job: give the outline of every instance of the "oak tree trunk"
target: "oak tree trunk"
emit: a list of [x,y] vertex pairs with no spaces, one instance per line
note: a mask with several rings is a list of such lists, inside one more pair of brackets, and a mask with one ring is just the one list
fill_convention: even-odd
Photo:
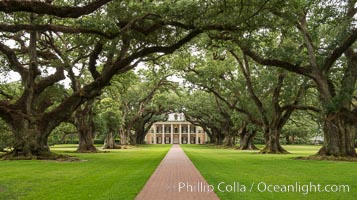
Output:
[[223,142],[224,146],[229,146],[230,147],[234,145],[234,137],[231,135],[229,134],[225,136]]
[[118,131],[120,132],[120,144],[123,145],[127,145],[128,143],[127,142],[127,138],[128,134],[127,131],[123,130]]
[[276,128],[272,128],[271,130],[270,128],[268,133],[265,133],[266,137],[266,143],[264,149],[261,150],[260,153],[280,154],[287,153],[288,153],[281,145],[279,140],[280,136],[280,130]]
[[137,143],[136,144],[137,140],[137,135],[130,135],[129,137],[131,146],[132,145],[136,145]]
[[209,136],[210,140],[210,143],[213,144],[217,144],[217,138],[215,134],[213,134]]
[[83,128],[83,129],[79,131],[79,145],[76,151],[76,152],[83,153],[97,152],[98,151],[96,147],[94,145],[94,140],[92,131],[90,129],[92,128]]
[[87,101],[87,102],[82,109],[78,109],[75,114],[75,123],[79,136],[79,145],[76,151],[80,153],[85,153],[96,152],[98,151],[96,147],[94,145],[94,131],[95,127],[93,120],[93,115],[92,108],[94,101],[94,99],[92,99]]
[[239,135],[240,139],[240,147],[239,145],[238,149],[243,150],[258,150],[258,149],[254,144],[254,138],[256,134],[256,131],[254,131],[242,130]]
[[119,147],[115,144],[115,139],[112,131],[109,131],[109,132],[106,137],[104,141],[104,143],[103,148],[106,149],[115,149]]
[[20,120],[13,123],[12,129],[14,134],[14,145],[12,151],[9,152],[1,156],[2,159],[56,159],[58,155],[51,152],[48,145],[48,133],[44,131],[46,129],[35,124],[31,124],[25,120]]
[[336,114],[331,114],[325,117],[324,124],[324,142],[323,147],[319,150],[318,155],[323,156],[348,157],[356,157],[356,154],[354,142],[356,131],[357,131],[353,117],[349,117],[348,115],[343,115],[340,113]]
[[225,137],[226,136],[220,133],[219,132],[216,136],[216,145],[222,145],[224,141]]
[[141,132],[136,132],[135,137],[135,144],[144,144],[145,138],[145,133]]

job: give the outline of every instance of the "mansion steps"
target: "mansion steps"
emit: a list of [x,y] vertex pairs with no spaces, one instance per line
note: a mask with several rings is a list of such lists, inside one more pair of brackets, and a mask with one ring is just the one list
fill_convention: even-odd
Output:
[[145,139],[146,144],[202,144],[206,143],[207,139],[206,134],[201,127],[194,125],[187,121],[182,113],[174,113],[169,115],[168,120],[164,122],[157,122],[153,124],[146,136]]

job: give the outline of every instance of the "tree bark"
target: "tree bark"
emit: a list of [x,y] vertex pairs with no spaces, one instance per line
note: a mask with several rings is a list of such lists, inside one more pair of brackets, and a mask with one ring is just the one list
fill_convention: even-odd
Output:
[[43,127],[34,124],[30,124],[27,120],[19,120],[17,122],[13,121],[12,125],[12,129],[14,134],[14,138],[15,144],[14,142],[13,150],[1,156],[1,159],[15,159],[13,160],[22,159],[57,159],[58,155],[51,152],[47,142],[49,133],[44,131]]
[[90,100],[88,100],[83,109],[78,109],[76,112],[74,121],[79,135],[79,145],[76,151],[76,152],[83,153],[97,152],[98,151],[96,147],[94,145],[94,129],[93,115],[92,108],[94,101],[94,99]]
[[135,139],[135,144],[144,144],[145,139],[145,135],[147,135],[143,132],[139,131],[140,132],[136,132]]
[[324,142],[323,146],[319,151],[317,155],[324,156],[347,157],[357,157],[354,144],[354,140],[356,136],[355,134],[357,130],[356,128],[355,121],[350,117],[338,113],[338,114],[331,115],[331,114],[326,117],[324,121]]
[[120,144],[123,145],[127,145],[128,144],[127,141],[128,131],[126,130],[121,130],[119,131],[120,135]]
[[217,144],[217,138],[215,134],[211,134],[212,135],[209,135],[211,145],[212,144]]
[[264,154],[266,153],[275,154],[280,154],[289,153],[281,146],[280,141],[280,132],[282,131],[276,128],[271,128],[273,129],[269,129],[269,134],[268,132],[266,140],[267,139],[265,147],[259,152]]
[[223,140],[223,145],[226,146],[230,147],[234,145],[234,136],[233,136],[230,134],[229,134],[225,136]]
[[348,48],[345,53],[347,60],[347,67],[345,70],[344,75],[341,81],[341,87],[339,93],[336,94],[334,86],[327,78],[321,77],[316,80],[320,95],[320,99],[326,111],[324,118],[324,142],[323,147],[319,150],[318,155],[323,156],[348,157],[357,157],[354,141],[356,136],[357,127],[355,126],[357,118],[357,108],[352,109],[351,104],[355,88],[357,77],[357,55],[352,48]]
[[256,134],[256,131],[249,131],[244,128],[244,129],[240,131],[239,135],[240,141],[240,147],[239,145],[238,149],[243,150],[258,150],[258,149],[254,144],[254,138]]
[[85,127],[87,128],[82,128],[79,133],[79,145],[76,151],[76,152],[81,153],[93,153],[98,151],[96,147],[95,148],[94,143],[93,132],[89,129],[92,129],[89,127]]
[[216,136],[217,139],[216,142],[217,145],[222,145],[224,141],[225,137],[225,135],[224,134],[218,133]]
[[113,131],[110,130],[105,139],[104,142],[103,148],[106,149],[115,149],[119,148],[119,146],[115,144],[115,138],[113,134]]

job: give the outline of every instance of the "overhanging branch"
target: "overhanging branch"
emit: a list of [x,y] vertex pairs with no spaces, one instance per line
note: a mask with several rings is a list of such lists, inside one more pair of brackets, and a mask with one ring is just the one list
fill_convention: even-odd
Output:
[[22,77],[24,79],[25,72],[27,72],[27,71],[22,65],[19,61],[15,53],[12,49],[0,42],[0,52],[1,52],[6,55],[8,62],[9,60],[10,65],[9,65],[11,69],[19,73]]
[[289,71],[313,78],[311,73],[309,69],[307,68],[298,66],[285,61],[274,59],[268,59],[264,58],[251,50],[247,48],[242,48],[241,46],[241,48],[245,55],[249,56],[251,58],[258,63],[262,65],[271,66],[273,66],[285,69]]
[[347,50],[357,39],[357,28],[356,28],[352,30],[352,34],[344,40],[338,45],[337,46],[325,60],[323,67],[323,71],[327,72],[333,65],[338,58],[340,58],[343,53],[347,51]]
[[76,18],[80,17],[84,15],[88,15],[107,3],[113,0],[97,0],[82,7],[62,6],[57,6],[49,4],[44,2],[36,1],[11,0],[4,0],[0,2],[0,11],[7,13],[20,12],[26,12],[40,14],[45,14],[59,17],[64,18]]
[[283,112],[284,111],[292,109],[295,110],[307,110],[319,113],[320,111],[321,113],[321,110],[317,108],[312,106],[307,106],[299,105],[289,104],[291,105],[286,105],[282,107]]
[[45,32],[48,31],[64,33],[71,34],[91,34],[98,35],[104,37],[108,39],[112,39],[118,36],[120,34],[118,33],[110,34],[97,30],[78,27],[72,27],[61,25],[51,25],[53,24],[39,25],[19,24],[14,25],[4,24],[0,24],[0,31],[4,32],[8,32],[15,33],[22,31],[41,31]]

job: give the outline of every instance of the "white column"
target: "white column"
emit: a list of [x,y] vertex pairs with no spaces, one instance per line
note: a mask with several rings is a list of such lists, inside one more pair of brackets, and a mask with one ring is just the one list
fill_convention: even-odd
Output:
[[162,144],[164,144],[164,123],[162,126]]
[[198,127],[196,125],[195,129],[196,135],[196,144],[200,144],[198,142]]
[[171,131],[171,137],[170,135],[171,140],[170,138],[171,144],[173,144],[173,124],[171,124],[171,128],[170,126],[171,130],[170,133]]
[[188,130],[187,128],[188,132],[188,135],[187,133],[188,139],[188,144],[192,143],[190,141],[190,124],[188,124]]
[[154,137],[154,143],[152,144],[154,144],[158,143],[155,141],[157,140],[156,135],[156,124],[153,125],[154,131],[154,135],[153,133]]
[[182,144],[182,135],[181,128],[181,124],[179,124],[179,144]]

